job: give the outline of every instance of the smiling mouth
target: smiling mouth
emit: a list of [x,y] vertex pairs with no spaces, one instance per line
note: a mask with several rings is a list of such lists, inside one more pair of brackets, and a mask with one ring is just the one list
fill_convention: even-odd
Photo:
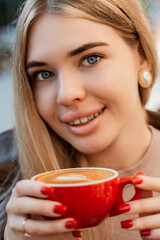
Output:
[[92,115],[87,116],[82,118],[76,119],[74,121],[66,123],[69,125],[74,126],[80,126],[86,124],[90,122],[96,118],[104,111],[106,107],[105,107],[98,112]]

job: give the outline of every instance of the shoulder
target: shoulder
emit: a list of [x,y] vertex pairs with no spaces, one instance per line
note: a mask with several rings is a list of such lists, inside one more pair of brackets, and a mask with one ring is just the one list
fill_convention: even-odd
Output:
[[0,203],[6,194],[9,194],[9,189],[12,189],[20,177],[20,170],[18,162],[18,150],[15,138],[14,137],[14,132],[13,130],[9,130],[0,134]]
[[1,133],[0,134],[0,181],[4,181],[2,180],[9,174],[9,170],[13,168],[13,165],[18,165],[18,150],[15,138],[14,139],[14,134],[13,130],[8,130],[8,131]]
[[15,141],[13,129],[0,133],[0,163],[1,163],[8,160],[8,159],[12,159],[16,157],[17,153],[17,150],[16,141]]
[[0,210],[1,208],[0,215],[0,239],[3,239],[3,234],[6,222],[7,217],[5,209],[7,203],[10,197],[13,188],[18,180],[21,178],[20,171],[18,164],[18,151],[16,142],[14,137],[14,133],[12,129],[2,133],[0,133]]
[[[153,164],[154,165],[153,167],[155,172],[158,171],[160,171],[160,163],[159,165],[160,159],[160,130],[150,125],[151,126],[149,126],[152,132],[152,140],[150,146],[148,150],[148,154],[147,155],[148,159],[152,159],[152,161],[150,161],[150,167],[151,169]],[[159,177],[159,172],[158,175]]]
[[153,137],[158,144],[160,145],[160,141],[157,140],[160,140],[160,129],[154,127],[150,125],[150,128],[152,132]]

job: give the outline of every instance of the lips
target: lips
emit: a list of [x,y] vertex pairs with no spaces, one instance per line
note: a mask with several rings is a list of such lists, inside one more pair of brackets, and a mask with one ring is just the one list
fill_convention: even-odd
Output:
[[87,116],[82,118],[77,119],[71,122],[66,123],[70,125],[73,126],[77,126],[82,125],[88,123],[98,116],[98,115],[102,113],[103,109],[100,110],[100,111],[92,115]]
[[97,117],[97,116],[103,112],[106,107],[104,107],[100,109],[95,109],[95,110],[78,112],[70,113],[66,114],[61,120],[63,122],[69,125],[74,126],[83,125],[91,121]]
[[[69,131],[70,132],[75,135],[78,136],[85,136],[94,133],[96,131],[103,121],[104,118],[103,118],[106,107],[105,107],[103,108],[102,108],[98,111],[94,113],[93,114],[93,110],[90,116],[90,113],[88,116],[88,114],[80,118],[77,118],[70,122],[66,122],[66,125]],[[83,119],[85,117],[90,117],[91,115],[95,115],[95,117],[94,118],[90,120],[85,123],[81,124],[82,123],[75,125],[70,125],[73,123],[70,123],[76,121],[77,119],[81,120],[81,118]]]

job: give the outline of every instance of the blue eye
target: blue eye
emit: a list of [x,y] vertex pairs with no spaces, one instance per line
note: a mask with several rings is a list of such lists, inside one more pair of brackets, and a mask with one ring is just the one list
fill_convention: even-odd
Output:
[[96,64],[99,60],[100,60],[101,56],[96,55],[92,55],[87,57],[82,61],[82,65],[84,66],[88,66]]
[[42,71],[38,74],[37,75],[37,80],[41,81],[46,80],[52,77],[52,73],[48,71]]

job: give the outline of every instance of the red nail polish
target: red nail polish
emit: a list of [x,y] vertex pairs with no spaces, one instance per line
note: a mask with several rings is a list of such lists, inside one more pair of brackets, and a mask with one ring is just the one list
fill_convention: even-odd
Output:
[[141,236],[142,236],[146,237],[151,235],[151,230],[147,229],[149,230],[142,230],[141,232]]
[[75,238],[76,237],[81,238],[82,236],[82,231],[80,231],[76,230],[78,231],[73,231],[72,234]]
[[129,212],[131,208],[130,205],[131,204],[122,204],[124,205],[120,205],[118,208],[119,213],[124,213]]
[[128,228],[131,228],[133,225],[133,220],[125,220],[127,221],[122,221],[121,224],[121,228],[126,228],[124,229]]
[[53,211],[54,213],[64,215],[66,212],[67,207],[63,205],[56,205],[53,207]]
[[67,221],[65,224],[65,227],[68,229],[72,229],[73,227],[73,229],[78,227],[77,221],[75,220],[69,220],[71,221]]
[[135,185],[138,184],[142,184],[143,183],[143,179],[136,177],[132,179],[132,183]]
[[141,171],[137,171],[139,172],[135,172],[137,173],[133,176],[136,177],[139,175],[143,175],[145,174]]
[[43,195],[52,196],[53,196],[54,191],[54,187],[50,187],[44,186],[41,188],[41,192]]

